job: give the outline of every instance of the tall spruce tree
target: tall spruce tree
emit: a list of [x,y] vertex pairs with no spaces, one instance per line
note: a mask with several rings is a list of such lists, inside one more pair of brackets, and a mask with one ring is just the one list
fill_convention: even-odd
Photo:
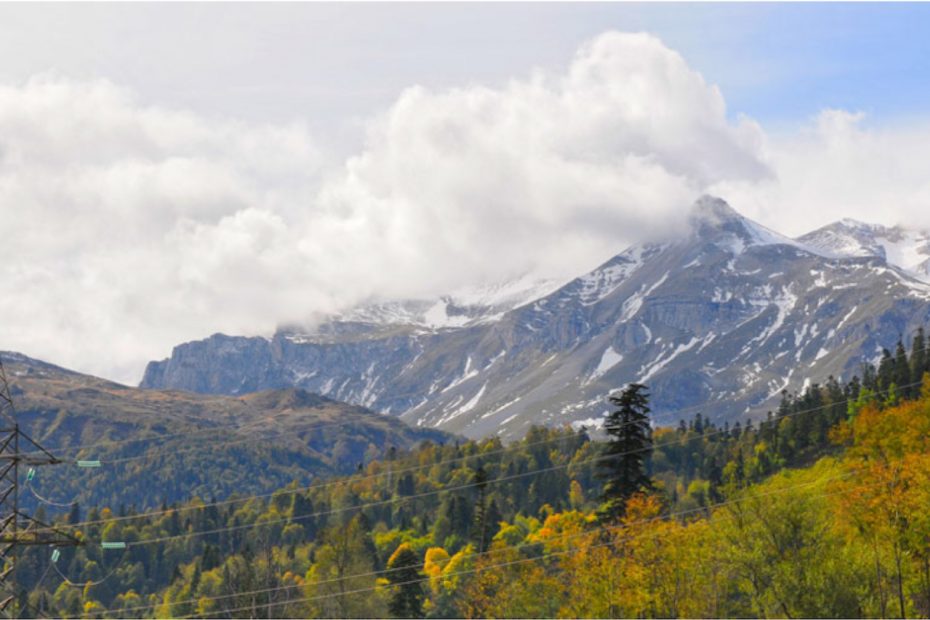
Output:
[[472,535],[472,539],[480,553],[487,551],[488,541],[488,524],[486,519],[488,475],[485,469],[480,465],[475,472],[473,484],[477,487],[477,497],[474,509],[474,522]]
[[861,387],[876,393],[880,389],[878,383],[877,373],[874,365],[865,362],[862,366],[862,378]]
[[[928,369],[927,342],[924,327],[919,327],[913,340],[910,364],[911,366],[911,382],[922,382],[923,375]],[[920,394],[920,385],[914,387],[914,395]]]
[[613,520],[623,515],[628,500],[634,493],[652,488],[652,483],[646,472],[646,463],[652,451],[652,435],[649,421],[648,388],[643,384],[631,383],[617,396],[610,396],[610,403],[618,408],[610,413],[603,426],[609,438],[598,466],[598,476],[605,481],[602,494],[603,505],[600,510],[602,520]]
[[899,394],[905,397],[909,398],[916,395],[919,391],[911,389],[911,372],[910,365],[905,347],[902,340],[900,338],[896,345],[894,363],[894,383],[900,390]]
[[878,370],[878,388],[883,394],[888,391],[892,383],[894,383],[895,368],[894,359],[891,353],[888,349],[883,348]]
[[387,564],[388,572],[388,580],[393,586],[393,591],[389,604],[389,611],[394,618],[423,618],[423,605],[424,593],[421,581],[423,576],[420,570],[421,563],[409,543],[402,543],[392,555]]

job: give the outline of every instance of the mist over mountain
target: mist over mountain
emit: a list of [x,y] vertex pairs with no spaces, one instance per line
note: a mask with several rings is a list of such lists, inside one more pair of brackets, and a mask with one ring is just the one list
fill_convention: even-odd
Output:
[[454,294],[434,300],[405,301],[359,309],[330,319],[313,330],[280,329],[271,339],[219,335],[177,346],[169,359],[148,365],[141,386],[236,395],[274,387],[295,386],[399,417],[415,425],[435,427],[476,437],[495,433],[519,437],[531,424],[597,424],[607,408],[606,395],[633,380],[649,384],[653,393],[653,415],[658,422],[669,422],[699,410],[718,421],[762,414],[776,402],[782,392],[833,376],[851,378],[864,358],[870,360],[930,319],[930,284],[920,278],[927,237],[924,233],[840,222],[793,240],[741,216],[723,200],[704,196],[691,209],[688,235],[663,242],[632,246],[589,273],[554,288],[549,282],[532,298],[533,286],[513,286],[524,293],[505,300],[463,303]]

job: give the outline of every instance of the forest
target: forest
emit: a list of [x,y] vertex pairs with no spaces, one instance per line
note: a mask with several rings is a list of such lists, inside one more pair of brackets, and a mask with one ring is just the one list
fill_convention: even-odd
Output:
[[623,412],[648,413],[648,390],[634,403],[611,400],[618,408],[601,429],[532,428],[522,440],[506,445],[497,439],[423,444],[411,451],[392,450],[349,475],[287,486],[265,495],[197,498],[144,511],[125,506],[40,510],[39,518],[85,543],[74,547],[28,549],[17,567],[18,615],[75,618],[144,617],[402,617],[930,617],[930,434],[930,358],[922,329],[906,351],[903,341],[851,380],[810,384],[801,394],[783,394],[780,406],[759,422],[717,423],[711,410],[695,413],[675,426],[658,428],[616,417]]

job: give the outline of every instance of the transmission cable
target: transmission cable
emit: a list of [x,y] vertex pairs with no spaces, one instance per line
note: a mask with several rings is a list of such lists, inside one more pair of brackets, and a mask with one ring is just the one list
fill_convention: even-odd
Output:
[[[489,480],[484,483],[471,483],[429,491],[423,493],[376,501],[320,512],[304,515],[210,530],[142,540],[129,543],[134,546],[224,532],[302,520],[318,516],[326,516],[376,506],[380,506],[475,487],[481,484],[489,484],[503,482],[528,476],[591,463],[626,455],[651,451],[678,443],[683,444],[697,438],[682,436],[673,440],[614,454],[576,461]],[[148,516],[173,512],[178,509],[165,510],[74,524],[63,524],[57,527],[72,527],[123,520],[143,518]],[[819,411],[853,399],[848,399],[808,409],[792,412],[779,416],[778,420]],[[204,509],[212,506],[248,501],[263,496],[249,496],[235,499],[188,507],[191,509]],[[700,435],[707,437],[733,432],[727,429],[720,429]],[[278,491],[269,495],[299,493],[309,488]],[[327,484],[344,484],[353,482],[352,478],[333,481]],[[359,481],[367,479],[362,476]],[[368,476],[373,477],[381,474]]]
[[[615,526],[606,526],[601,530],[610,531],[621,529],[635,525],[646,524],[656,521],[702,513],[718,508],[747,501],[746,497],[737,498],[681,511],[669,513],[648,519]],[[779,488],[773,491],[752,496],[752,499],[777,495],[809,486],[813,486],[827,482],[849,478],[859,472],[854,470],[812,481]],[[239,592],[234,594],[166,602],[172,605],[195,603],[205,599],[210,601],[249,595],[275,592],[297,587],[294,585]],[[353,578],[379,576],[406,569],[408,567],[395,567],[382,570],[359,573],[313,582],[314,586],[330,583],[345,581]],[[585,536],[590,536],[595,531],[587,530],[559,538],[559,542]],[[507,550],[543,545],[545,541],[538,542],[534,541],[508,546]],[[493,554],[496,549],[483,552],[475,552],[459,556],[463,559]],[[113,610],[122,612],[148,609],[154,605],[147,605]]]
[[[429,582],[433,577],[425,576],[418,579],[395,583],[391,583],[341,592],[259,604],[186,615],[177,617],[183,619],[196,618],[210,614],[242,611],[307,602],[375,591],[387,587],[394,587]],[[566,555],[583,548],[592,549],[616,545],[616,540],[582,547],[575,547],[553,552],[546,552],[536,556],[500,563],[496,563],[442,575],[443,578],[454,577],[517,564]],[[621,529],[634,525],[644,524],[666,518],[660,516],[638,522],[616,526]],[[853,491],[839,491],[831,493],[820,494],[821,498],[846,493]],[[504,549],[495,551],[506,551],[510,548]],[[726,519],[725,516],[718,519]],[[534,544],[545,544],[542,542]]]

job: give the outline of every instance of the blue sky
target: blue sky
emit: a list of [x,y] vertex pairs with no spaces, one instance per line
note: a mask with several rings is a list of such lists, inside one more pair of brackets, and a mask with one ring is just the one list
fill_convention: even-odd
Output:
[[[721,87],[732,109],[744,112],[761,121],[789,121],[813,115],[827,107],[865,111],[873,120],[926,114],[930,91],[930,4],[848,3],[792,3],[788,4],[716,5],[690,5],[682,7],[681,20],[668,28],[656,25],[668,45],[682,52],[692,65]],[[665,11],[663,7],[646,7],[646,13],[654,13],[660,22]],[[689,26],[689,16],[693,18],[698,29]],[[651,16],[644,19],[644,27],[648,29]]]
[[20,81],[40,72],[53,71],[76,77],[104,77],[132,89],[148,102],[256,120],[280,121],[300,118],[329,132],[389,106],[404,87],[416,84],[442,88],[478,83],[494,85],[525,76],[533,67],[556,68],[568,64],[579,44],[607,30],[653,32],[722,90],[732,113],[744,113],[769,124],[802,120],[829,106],[866,111],[871,122],[889,122],[900,116],[924,115],[930,89],[930,4],[813,3],[748,3],[690,4],[665,3],[365,4],[102,4],[65,4],[7,4],[0,8],[0,81]]

